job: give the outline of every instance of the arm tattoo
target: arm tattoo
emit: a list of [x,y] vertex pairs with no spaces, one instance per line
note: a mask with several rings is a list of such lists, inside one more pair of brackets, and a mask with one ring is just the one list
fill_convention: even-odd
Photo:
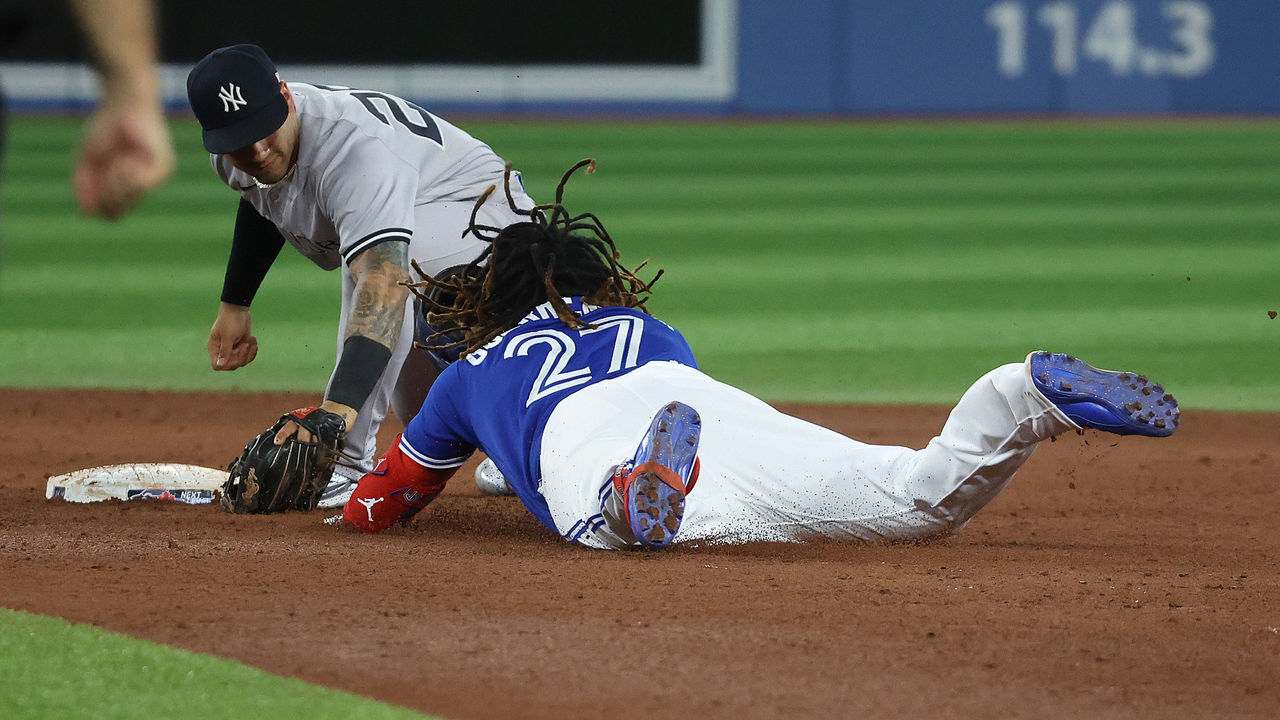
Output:
[[362,335],[393,349],[396,345],[404,318],[408,289],[399,283],[408,279],[407,243],[388,240],[361,253],[349,265],[356,282],[347,328],[347,336]]

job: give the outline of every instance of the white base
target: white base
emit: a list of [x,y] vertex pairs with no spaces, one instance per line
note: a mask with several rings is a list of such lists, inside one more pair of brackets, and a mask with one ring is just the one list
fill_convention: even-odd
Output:
[[69,502],[86,503],[107,500],[160,499],[177,501],[192,504],[207,504],[213,502],[216,493],[228,477],[228,471],[193,465],[169,463],[132,463],[91,468],[49,478],[46,490],[46,499],[61,499]]

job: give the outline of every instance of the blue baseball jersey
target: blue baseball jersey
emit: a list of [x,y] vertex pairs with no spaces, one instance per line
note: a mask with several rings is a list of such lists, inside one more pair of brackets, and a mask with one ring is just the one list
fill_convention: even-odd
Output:
[[399,446],[406,456],[425,467],[444,469],[461,466],[477,448],[485,452],[501,470],[511,488],[536,518],[554,531],[555,527],[546,503],[539,492],[542,433],[553,408],[569,394],[654,361],[673,361],[697,368],[692,351],[679,331],[642,312],[628,308],[590,306],[577,297],[564,300],[595,328],[574,330],[559,320],[549,302],[534,309],[518,325],[447,368],[433,384],[420,412],[408,425]]

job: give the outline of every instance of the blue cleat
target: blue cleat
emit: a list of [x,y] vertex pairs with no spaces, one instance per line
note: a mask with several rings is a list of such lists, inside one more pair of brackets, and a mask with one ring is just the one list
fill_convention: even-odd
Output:
[[1040,351],[1032,354],[1030,360],[1031,375],[1036,388],[1069,418],[1081,427],[1096,429],[1120,435],[1135,434],[1156,437],[1170,436],[1180,424],[1180,412],[1177,401],[1159,385],[1153,384],[1144,376],[1095,368],[1070,355]]
[[644,546],[656,548],[666,547],[672,543],[682,521],[686,496],[696,481],[699,469],[697,455],[701,426],[700,416],[691,406],[672,401],[657,412],[631,463],[619,469],[613,476],[614,490],[621,503],[635,538]]

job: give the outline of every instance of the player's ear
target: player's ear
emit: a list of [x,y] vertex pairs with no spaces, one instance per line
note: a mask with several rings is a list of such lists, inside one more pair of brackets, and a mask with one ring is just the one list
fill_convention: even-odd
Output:
[[287,85],[283,80],[279,83],[280,88],[280,92],[287,104],[288,108],[291,113],[295,111],[295,107],[292,95]]

